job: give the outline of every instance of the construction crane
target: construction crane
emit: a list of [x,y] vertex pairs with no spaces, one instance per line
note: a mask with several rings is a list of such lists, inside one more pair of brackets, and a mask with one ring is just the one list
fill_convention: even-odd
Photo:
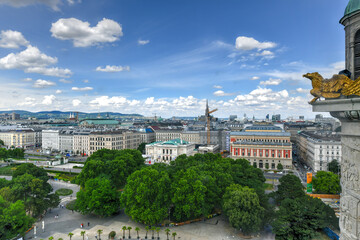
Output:
[[216,109],[209,111],[208,103],[208,99],[206,102],[206,109],[205,116],[207,120],[207,145],[210,145],[210,114],[213,113],[219,109]]

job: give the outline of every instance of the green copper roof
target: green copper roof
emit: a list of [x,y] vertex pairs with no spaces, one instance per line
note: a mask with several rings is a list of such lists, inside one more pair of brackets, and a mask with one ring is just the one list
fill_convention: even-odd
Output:
[[181,140],[180,138],[175,138],[177,139],[170,140],[162,143],[161,145],[185,145],[189,144],[189,142]]
[[355,12],[359,10],[360,10],[360,0],[350,0],[345,10],[344,15],[345,16]]
[[87,120],[83,120],[82,119],[81,124],[84,124],[85,122],[90,125],[117,125],[120,123],[116,120],[110,119],[85,119]]

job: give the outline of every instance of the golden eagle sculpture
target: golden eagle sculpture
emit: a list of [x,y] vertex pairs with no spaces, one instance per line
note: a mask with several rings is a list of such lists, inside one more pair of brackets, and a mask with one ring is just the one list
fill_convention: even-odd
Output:
[[360,77],[355,80],[352,80],[346,76],[341,74],[335,74],[332,78],[328,79],[324,79],[318,72],[308,73],[302,76],[311,80],[313,89],[309,92],[315,97],[309,102],[311,104],[321,97],[328,98],[337,98],[341,96],[341,95],[345,96],[356,95],[360,96]]

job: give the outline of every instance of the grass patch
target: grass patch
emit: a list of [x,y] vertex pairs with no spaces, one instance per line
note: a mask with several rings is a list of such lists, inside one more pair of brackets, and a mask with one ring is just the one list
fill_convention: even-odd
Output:
[[74,169],[82,169],[84,167],[82,166],[73,166]]
[[55,193],[60,196],[67,196],[72,194],[73,192],[73,190],[65,188],[63,188],[56,190],[56,191]]
[[264,183],[264,186],[265,190],[273,190],[274,189],[273,185],[268,183]]
[[55,177],[54,178],[65,181],[69,181],[71,182],[76,179],[76,177],[77,175],[62,173],[57,173]]
[[70,202],[66,204],[66,208],[70,210],[75,210],[75,206],[76,200],[74,200],[70,201]]

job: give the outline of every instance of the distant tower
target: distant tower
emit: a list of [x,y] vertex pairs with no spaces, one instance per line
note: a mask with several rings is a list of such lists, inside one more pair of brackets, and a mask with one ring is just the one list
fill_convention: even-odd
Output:
[[206,100],[206,105],[205,116],[207,117],[209,115],[209,111],[208,100]]

